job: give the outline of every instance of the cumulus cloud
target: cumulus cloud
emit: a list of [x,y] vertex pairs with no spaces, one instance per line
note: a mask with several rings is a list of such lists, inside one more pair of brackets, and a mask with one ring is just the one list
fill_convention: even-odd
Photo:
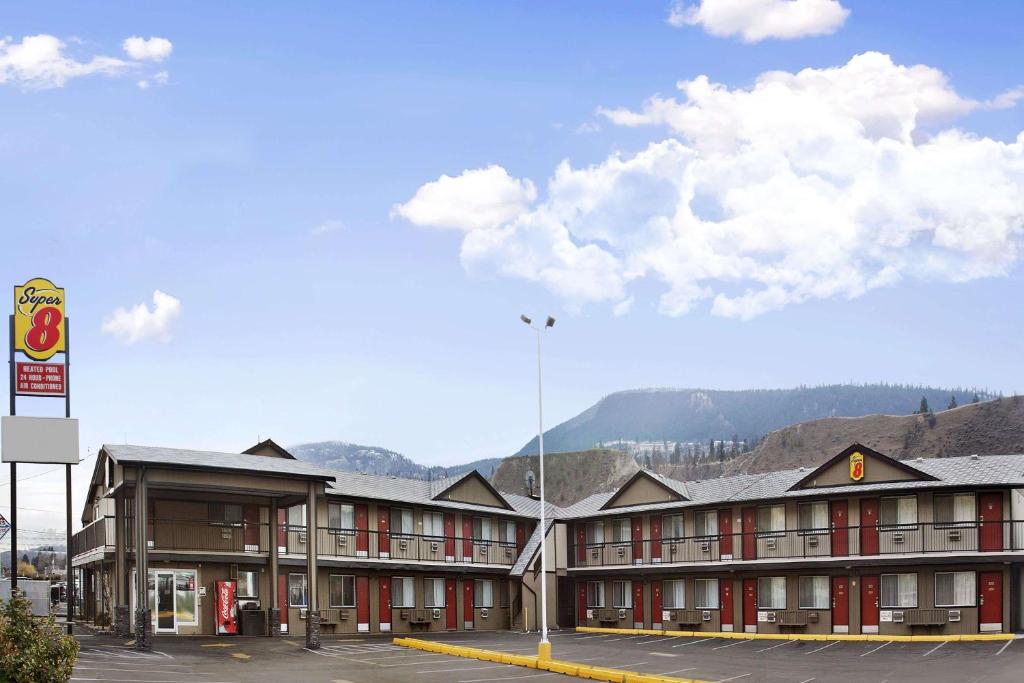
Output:
[[180,300],[157,289],[153,294],[153,304],[151,308],[142,302],[129,309],[120,307],[103,321],[102,331],[115,337],[121,342],[129,345],[148,340],[166,342],[170,340],[172,323],[180,316],[182,306]]
[[871,290],[912,279],[958,282],[1005,275],[1019,262],[1024,231],[1024,132],[1008,143],[949,126],[953,120],[979,108],[1013,105],[1015,93],[982,103],[959,95],[942,72],[929,66],[902,66],[880,53],[865,53],[836,68],[764,73],[750,87],[731,88],[702,76],[678,83],[681,98],[652,97],[638,109],[601,109],[600,114],[615,125],[665,128],[671,134],[633,155],[615,155],[588,167],[573,167],[567,160],[556,166],[541,201],[528,180],[514,178],[498,165],[425,184],[397,213],[418,224],[466,230],[461,250],[462,265],[470,272],[494,273],[540,283],[576,307],[603,301],[621,315],[633,304],[629,284],[646,278],[662,284],[659,311],[679,316],[705,304],[716,315],[746,319],[807,300],[858,297]]
[[130,63],[120,59],[104,56],[93,56],[87,61],[79,61],[66,54],[66,43],[51,35],[41,34],[25,37],[18,43],[9,38],[0,38],[0,84],[13,84],[28,89],[62,88],[70,79],[98,74],[109,76],[118,75],[131,67]]
[[168,58],[173,50],[173,46],[170,40],[160,37],[152,37],[145,39],[139,36],[132,36],[123,41],[122,48],[131,59],[139,61],[145,61],[162,62]]
[[466,170],[456,177],[442,175],[437,180],[422,185],[409,201],[394,206],[391,213],[392,217],[399,216],[416,225],[471,231],[482,228],[493,228],[509,221],[525,211],[536,198],[536,189],[531,181],[514,179],[503,167],[493,165],[480,169]]
[[832,34],[842,26],[850,12],[836,0],[700,0],[696,5],[678,1],[671,6],[667,20],[670,25],[678,27],[689,25],[701,26],[708,34],[721,37],[740,36],[743,41],[753,43],[769,38],[789,39]]

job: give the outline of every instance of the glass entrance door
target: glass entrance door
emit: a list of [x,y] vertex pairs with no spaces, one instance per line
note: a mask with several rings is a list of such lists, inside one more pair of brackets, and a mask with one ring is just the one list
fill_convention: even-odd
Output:
[[173,572],[156,572],[156,631],[175,632],[175,585]]

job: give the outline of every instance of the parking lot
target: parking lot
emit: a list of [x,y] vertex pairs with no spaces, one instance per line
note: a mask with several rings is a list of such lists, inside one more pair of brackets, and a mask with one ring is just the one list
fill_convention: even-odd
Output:
[[[988,683],[1020,683],[1024,669],[1024,641],[961,643],[825,642],[706,639],[557,632],[552,637],[554,658],[596,665],[710,681],[746,683],[940,683],[946,681]],[[424,683],[499,683],[543,677],[557,681],[568,677],[524,668],[395,647],[387,635],[326,639],[320,651],[305,651],[302,639],[156,637],[153,652],[141,653],[108,636],[81,635],[82,648],[72,680],[129,683],[223,683],[299,681],[369,683],[413,680]],[[519,654],[535,653],[537,634],[464,632],[423,636],[430,639]]]

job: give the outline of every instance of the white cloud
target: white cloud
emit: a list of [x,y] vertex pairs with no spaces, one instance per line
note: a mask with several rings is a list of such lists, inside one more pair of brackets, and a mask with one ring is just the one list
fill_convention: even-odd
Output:
[[345,225],[343,221],[334,219],[326,220],[319,224],[310,231],[310,234],[314,236],[319,236],[340,231],[344,229]]
[[152,85],[162,86],[166,85],[169,80],[169,73],[166,71],[161,71],[154,74],[151,78],[143,79],[138,82],[138,87],[142,89],[147,89]]
[[678,1],[671,6],[667,21],[671,26],[699,25],[709,34],[721,37],[739,36],[747,43],[758,42],[767,38],[788,39],[831,34],[840,28],[850,13],[838,0],[700,0],[695,6]]
[[159,290],[153,292],[153,307],[149,307],[143,302],[129,309],[120,307],[104,320],[101,331],[114,336],[124,343],[130,345],[141,341],[150,340],[165,342],[170,340],[172,323],[181,315],[181,300]]
[[[651,98],[638,110],[600,110],[608,120],[617,125],[666,127],[672,135],[631,156],[615,155],[586,168],[559,163],[548,183],[546,196],[538,202],[531,181],[515,179],[496,165],[425,185],[404,206],[424,209],[396,212],[419,224],[466,230],[460,256],[469,272],[494,273],[540,283],[576,307],[595,302],[609,302],[620,315],[633,303],[629,283],[648,278],[664,286],[658,309],[668,315],[683,315],[704,302],[715,315],[746,319],[793,304],[816,299],[851,298],[910,279],[958,282],[1005,275],[1020,261],[1024,230],[1024,132],[1008,143],[947,126],[949,121],[977,109],[1013,105],[1015,95],[979,102],[959,95],[942,72],[929,66],[898,66],[885,54],[865,53],[836,68],[763,73],[750,88],[730,88],[702,76],[678,84],[683,99]],[[510,202],[508,192],[482,191],[495,185],[520,190]],[[479,183],[484,176],[501,182]]]
[[401,216],[415,225],[471,231],[482,228],[494,228],[513,219],[525,211],[536,198],[536,190],[532,182],[514,179],[503,167],[492,165],[485,168],[468,170],[455,177],[445,175],[420,187],[412,198],[403,204],[394,205],[391,216]]
[[104,56],[93,56],[87,61],[79,61],[65,54],[66,43],[51,35],[42,34],[24,37],[19,43],[10,38],[0,38],[0,84],[13,84],[28,89],[62,88],[70,79],[98,74],[109,76],[118,75],[131,67],[130,63],[120,59]]
[[162,62],[168,58],[174,49],[170,40],[160,37],[152,37],[145,39],[139,36],[133,36],[123,40],[122,49],[133,59],[139,61],[145,61]]

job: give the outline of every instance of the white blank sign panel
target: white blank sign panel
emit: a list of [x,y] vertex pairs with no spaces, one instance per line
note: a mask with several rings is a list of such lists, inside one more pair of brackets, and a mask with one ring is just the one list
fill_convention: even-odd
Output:
[[72,418],[28,417],[18,416],[3,416],[0,420],[0,461],[5,463],[16,462],[50,464],[79,464],[79,420]]

